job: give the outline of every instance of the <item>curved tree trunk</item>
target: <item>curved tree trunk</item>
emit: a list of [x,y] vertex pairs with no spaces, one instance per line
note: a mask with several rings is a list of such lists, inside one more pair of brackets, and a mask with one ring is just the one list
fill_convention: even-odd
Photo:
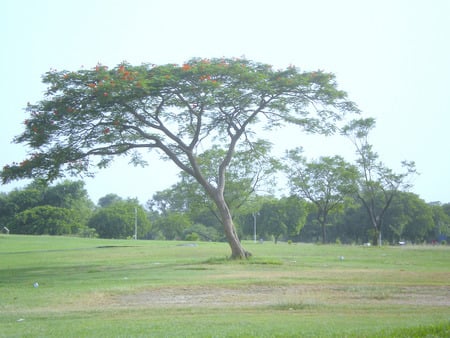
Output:
[[242,259],[250,257],[251,253],[245,250],[241,244],[236,231],[232,218],[230,211],[223,197],[218,194],[214,195],[214,200],[219,210],[226,237],[232,251],[231,256],[232,259]]

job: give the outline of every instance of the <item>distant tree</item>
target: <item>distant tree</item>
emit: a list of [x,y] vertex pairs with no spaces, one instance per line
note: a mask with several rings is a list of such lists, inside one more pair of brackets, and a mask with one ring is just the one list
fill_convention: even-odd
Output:
[[269,200],[263,204],[258,214],[259,232],[268,235],[273,236],[275,244],[281,236],[294,236],[298,234],[305,223],[307,212],[306,203],[295,196],[290,197],[284,197],[278,200],[274,198]]
[[183,239],[185,231],[192,226],[192,222],[189,218],[187,214],[179,213],[175,212],[171,212],[157,219],[154,223],[152,229],[152,233],[154,237],[173,240],[174,239]]
[[450,235],[450,215],[445,212],[444,206],[439,203],[429,203],[433,216],[434,228],[431,234],[432,238],[431,239],[432,241],[441,238],[445,238]]
[[48,186],[44,185],[43,204],[46,205],[50,205],[71,210],[73,213],[73,222],[79,224],[80,230],[86,226],[88,220],[93,212],[94,206],[88,195],[84,181],[74,181],[65,180],[53,186]]
[[326,227],[330,213],[337,212],[343,209],[345,200],[351,196],[355,191],[355,180],[357,173],[356,168],[345,161],[341,156],[325,157],[320,157],[318,160],[309,162],[302,154],[302,149],[298,148],[288,152],[286,157],[287,163],[285,170],[288,176],[291,193],[306,199],[313,203],[316,209],[316,220],[321,228],[323,244],[327,241],[326,232]]
[[15,214],[34,207],[44,205],[43,196],[43,191],[31,185],[21,189],[16,189],[10,192],[7,197],[12,213]]
[[[226,174],[237,148],[242,151],[251,149],[255,143],[255,132],[261,128],[275,128],[289,123],[298,125],[301,130],[312,133],[331,134],[336,128],[336,124],[345,113],[357,111],[354,104],[347,100],[346,93],[337,89],[333,75],[321,71],[303,72],[294,67],[275,71],[271,66],[242,59],[191,59],[182,66],[171,64],[158,66],[151,64],[136,66],[123,63],[112,69],[98,64],[94,69],[84,69],[74,72],[52,70],[44,75],[43,82],[48,85],[44,100],[26,107],[30,115],[24,122],[25,130],[14,142],[25,144],[31,148],[31,157],[21,162],[5,166],[1,172],[3,184],[15,179],[41,177],[51,180],[67,174],[92,173],[93,158],[98,157],[97,167],[104,168],[118,155],[130,156],[132,164],[147,165],[140,150],[157,149],[164,158],[172,161],[183,171],[197,181],[216,205],[233,258],[243,258],[250,255],[243,247],[238,237],[228,205],[225,199]],[[198,151],[215,146],[225,151],[223,155],[217,162],[213,179],[207,176],[199,162]]]
[[104,196],[99,199],[98,204],[101,207],[106,207],[117,202],[120,202],[124,200],[119,196],[116,194],[111,193]]
[[83,224],[78,224],[74,222],[75,216],[74,210],[46,205],[44,206],[38,206],[24,210],[16,215],[14,219],[14,227],[12,231],[17,234],[52,235],[60,235],[71,234],[81,228]]
[[347,203],[342,213],[337,214],[335,221],[337,235],[338,235],[342,242],[351,243],[356,243],[360,244],[365,243],[372,239],[369,235],[373,227],[372,227],[367,211],[361,202],[356,198]]
[[219,241],[223,240],[223,235],[216,230],[215,228],[201,224],[196,223],[191,225],[190,225],[183,230],[183,237],[188,240],[194,237],[189,236],[193,234],[197,235],[199,240],[208,241]]
[[95,228],[100,238],[116,238],[116,239],[133,237],[135,230],[135,209],[137,212],[137,222],[138,238],[145,238],[151,229],[151,225],[147,217],[144,209],[138,204],[136,200],[121,200],[123,201],[118,201],[96,210],[88,222],[90,228]]
[[[87,221],[90,216],[93,209],[93,205],[88,196],[82,181],[63,181],[50,187],[45,181],[39,180],[35,180],[24,188],[14,190],[9,193],[4,195],[0,202],[1,216],[2,224],[7,225],[10,229],[12,233],[31,234],[39,234],[43,233],[52,234],[69,234],[79,235],[79,231],[85,231]],[[67,222],[71,225],[66,227],[61,232],[49,229],[59,227],[53,217],[57,218],[58,212],[61,217],[61,224]],[[24,220],[32,220],[34,226],[23,224]],[[47,221],[49,222],[48,227],[44,226]],[[44,217],[39,221],[37,217]],[[64,217],[69,214],[69,218]],[[39,227],[35,225],[39,223]]]
[[373,234],[373,243],[378,242],[381,246],[381,231],[385,214],[398,191],[407,190],[411,185],[408,179],[413,175],[417,173],[414,162],[403,161],[402,165],[405,171],[399,174],[388,168],[379,160],[378,154],[374,151],[372,146],[369,142],[369,133],[375,126],[375,120],[372,118],[354,120],[342,129],[342,133],[350,139],[355,146],[357,157],[357,167],[359,171],[359,175],[356,181],[358,188],[356,195],[359,200],[363,205],[367,212],[372,226]]
[[447,214],[450,218],[450,203],[446,203],[442,205],[442,208],[445,214]]
[[[416,243],[421,243],[427,239],[433,231],[434,227],[433,212],[431,206],[421,199],[416,194],[405,192],[398,192],[390,207],[385,214],[385,226],[390,228],[386,230],[386,234],[384,237],[392,242],[399,241],[410,241]],[[389,239],[389,229],[393,232],[394,236]]]

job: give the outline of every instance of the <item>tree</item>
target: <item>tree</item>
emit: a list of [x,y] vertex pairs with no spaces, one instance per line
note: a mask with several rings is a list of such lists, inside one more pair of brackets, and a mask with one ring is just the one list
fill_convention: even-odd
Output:
[[50,235],[58,235],[71,234],[81,228],[83,226],[73,220],[76,219],[74,211],[69,209],[47,205],[42,206],[38,206],[22,211],[15,216],[14,223],[14,232],[19,234]]
[[117,202],[120,202],[124,200],[121,197],[116,194],[110,193],[100,198],[98,202],[98,205],[103,208],[104,207],[106,207]]
[[357,157],[357,165],[359,173],[356,182],[359,188],[356,194],[358,199],[362,203],[366,210],[370,219],[373,231],[373,243],[378,242],[381,246],[381,230],[385,214],[391,204],[393,198],[399,190],[407,190],[411,185],[408,178],[417,173],[415,167],[415,163],[411,161],[403,161],[402,165],[405,171],[401,173],[396,173],[391,169],[387,168],[379,159],[378,155],[370,144],[368,139],[369,133],[375,126],[375,121],[372,117],[366,119],[358,119],[352,121],[342,129],[342,133],[349,138],[355,146]]
[[96,229],[96,230],[100,238],[126,238],[134,236],[135,230],[135,221],[137,221],[138,238],[142,238],[147,236],[151,226],[143,208],[138,204],[136,200],[130,199],[132,200],[123,200],[115,202],[97,210],[89,220],[89,227]]
[[443,240],[450,235],[450,213],[447,213],[445,207],[447,207],[447,211],[449,210],[448,208],[450,205],[448,204],[441,205],[440,203],[431,203],[430,206],[432,209],[434,225],[435,225],[433,237],[433,240],[441,239]]
[[394,234],[390,239],[388,231],[384,237],[388,239],[392,242],[407,240],[416,243],[421,243],[433,235],[433,231],[435,227],[435,223],[433,217],[433,211],[430,205],[429,205],[415,194],[406,192],[398,192],[390,207],[386,213],[384,222]]
[[273,236],[276,244],[280,236],[294,236],[298,234],[304,225],[305,223],[308,212],[305,201],[301,200],[296,196],[292,196],[288,197],[284,197],[278,200],[273,198],[265,202],[262,206],[258,214],[260,233],[264,233]]
[[[333,75],[322,71],[302,72],[293,66],[280,70],[274,70],[271,66],[243,59],[192,59],[181,66],[170,64],[158,66],[151,64],[136,66],[123,63],[112,69],[98,64],[94,69],[84,69],[74,72],[52,70],[44,75],[43,82],[48,85],[44,100],[26,107],[30,117],[24,121],[25,131],[15,138],[15,142],[26,144],[32,149],[29,159],[3,167],[1,174],[3,183],[22,178],[41,177],[51,180],[68,173],[76,175],[82,173],[92,174],[92,167],[106,167],[117,155],[129,156],[131,163],[138,165],[146,165],[142,150],[156,149],[164,158],[172,161],[183,171],[197,181],[216,204],[231,251],[231,258],[244,258],[250,255],[242,246],[237,235],[229,208],[225,200],[226,173],[237,147],[250,150],[254,144],[257,127],[273,128],[289,123],[296,124],[307,132],[329,134],[335,131],[337,122],[347,112],[357,111],[355,105],[347,99],[346,93],[338,89]],[[214,144],[225,150],[215,169],[215,181],[206,176],[198,161],[198,149],[210,149]],[[100,158],[95,164],[93,158]]]
[[161,237],[165,239],[182,239],[184,233],[188,228],[192,226],[192,222],[186,214],[175,212],[170,212],[159,218],[154,222],[152,232],[154,236]]
[[[279,162],[269,156],[270,145],[263,141],[256,141],[249,151],[236,151],[226,173],[226,186],[224,192],[224,198],[234,219],[243,208],[249,205],[251,197],[264,185],[268,191],[274,186],[272,174],[278,170]],[[220,215],[214,203],[197,181],[183,172],[179,175],[181,180],[170,188],[155,194],[148,204],[150,210],[158,209],[163,215],[169,211],[188,213],[193,222],[209,225],[221,225]],[[220,165],[219,161],[225,154],[225,150],[215,147],[198,155],[198,162],[204,174],[212,180],[217,181],[215,168]]]
[[308,162],[306,158],[301,155],[302,149],[298,148],[288,152],[286,157],[288,161],[285,171],[287,172],[291,193],[295,194],[312,202],[316,208],[316,219],[321,228],[322,234],[322,242],[326,244],[326,227],[329,214],[340,210],[344,205],[345,200],[355,189],[354,182],[356,175],[356,169],[345,161],[341,156],[325,157],[320,157],[319,160]]
[[[88,197],[87,192],[84,188],[84,182],[80,181],[71,182],[66,180],[52,186],[41,180],[35,180],[24,188],[14,190],[0,199],[0,221],[5,225],[14,233],[29,234],[65,234],[67,233],[79,235],[87,231],[86,227],[87,221],[90,216],[94,206]],[[58,224],[71,223],[62,232],[50,230],[51,227],[55,228],[60,226]],[[31,226],[31,222],[35,225],[39,223],[39,226]],[[56,222],[59,216],[60,222]],[[47,226],[44,224],[48,222]]]

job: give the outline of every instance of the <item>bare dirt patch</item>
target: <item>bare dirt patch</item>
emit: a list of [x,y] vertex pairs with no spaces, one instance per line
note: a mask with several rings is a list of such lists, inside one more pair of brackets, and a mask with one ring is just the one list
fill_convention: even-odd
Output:
[[369,302],[378,302],[382,304],[436,306],[450,306],[450,287],[413,287],[385,288],[378,286],[357,287],[326,285],[306,285],[272,286],[249,285],[242,287],[231,288],[223,287],[173,287],[153,289],[134,294],[115,296],[114,303],[121,307],[201,307],[231,307],[264,306],[290,304],[309,304],[313,305],[328,304],[363,304]]

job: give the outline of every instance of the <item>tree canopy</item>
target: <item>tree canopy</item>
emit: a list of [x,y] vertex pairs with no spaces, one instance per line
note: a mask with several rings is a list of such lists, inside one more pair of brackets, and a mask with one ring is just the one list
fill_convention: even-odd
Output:
[[302,155],[302,149],[298,148],[287,152],[288,165],[285,170],[287,171],[291,192],[312,202],[317,210],[317,221],[320,225],[322,230],[322,242],[326,243],[326,224],[330,213],[336,212],[342,208],[346,199],[357,190],[354,183],[357,176],[357,172],[356,168],[345,161],[342,157],[337,155],[332,157],[321,157],[315,161],[308,162],[306,158]]
[[[237,148],[250,149],[255,141],[258,128],[273,128],[289,123],[297,124],[304,132],[330,134],[337,129],[336,123],[348,112],[358,112],[355,104],[348,100],[345,92],[337,88],[334,75],[321,71],[304,72],[293,66],[277,70],[269,65],[242,59],[225,58],[209,59],[193,58],[182,65],[170,64],[163,65],[145,64],[134,66],[124,62],[111,69],[99,64],[94,68],[75,71],[62,71],[52,70],[43,75],[43,81],[48,87],[43,100],[27,106],[28,118],[24,121],[25,131],[13,141],[30,146],[30,154],[27,159],[4,167],[1,173],[3,184],[20,178],[41,177],[51,180],[69,174],[92,174],[95,168],[105,167],[117,156],[129,156],[131,164],[147,165],[142,150],[157,149],[163,158],[171,160],[182,170],[196,179],[217,206],[232,253],[232,257],[247,257],[248,253],[242,247],[237,236],[229,209],[224,198],[227,169]],[[213,146],[217,146],[224,151],[216,169],[216,180],[212,182],[207,178],[198,162],[198,153]]]
[[411,185],[409,178],[417,173],[414,161],[402,161],[403,173],[396,173],[379,160],[379,155],[373,150],[373,146],[369,142],[369,133],[375,126],[375,120],[372,118],[365,119],[356,119],[352,121],[342,129],[342,134],[350,138],[356,149],[357,159],[356,161],[359,174],[356,181],[358,188],[356,195],[367,211],[371,223],[373,227],[373,243],[378,242],[381,246],[381,230],[385,215],[398,191],[408,189]]

